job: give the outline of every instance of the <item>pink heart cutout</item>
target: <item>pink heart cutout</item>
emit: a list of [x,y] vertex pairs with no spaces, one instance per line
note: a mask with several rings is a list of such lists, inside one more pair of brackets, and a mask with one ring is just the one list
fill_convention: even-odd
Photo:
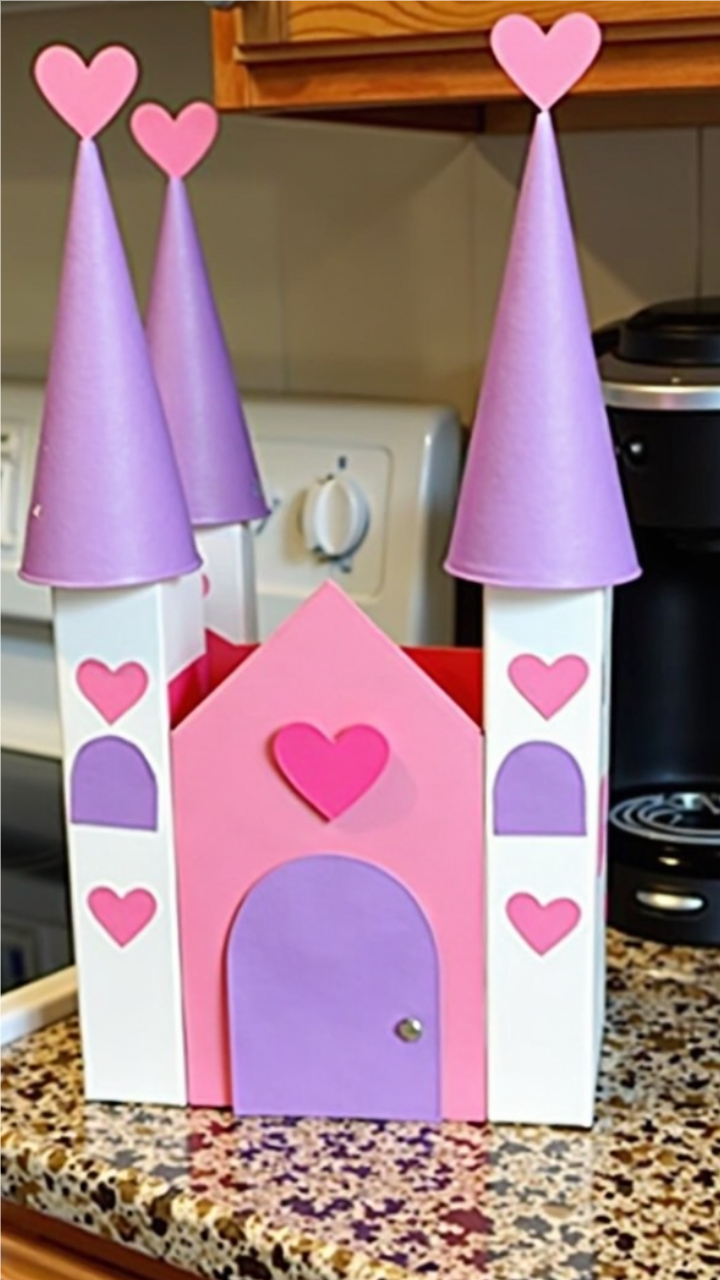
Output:
[[119,111],[132,93],[138,78],[138,64],[133,54],[121,46],[111,46],[99,51],[88,65],[72,47],[57,44],[44,50],[34,63],[34,77],[40,91],[52,108],[81,138],[91,138],[103,129]]
[[295,723],[282,727],[273,739],[272,749],[275,762],[287,781],[309,804],[328,820],[339,817],[369,790],[385,768],[390,754],[389,744],[381,732],[369,725],[354,725],[345,729],[332,740],[311,724]]
[[148,891],[143,889],[134,889],[121,896],[109,887],[98,887],[89,893],[87,901],[89,909],[93,916],[118,946],[124,947],[143,931],[155,915],[157,908],[156,898]]
[[513,13],[500,19],[492,29],[490,40],[492,50],[497,61],[517,87],[542,110],[548,110],[579,81],[596,57],[602,42],[601,31],[596,21],[585,13],[569,13],[560,18],[546,33],[529,17]]
[[188,105],[174,117],[164,107],[154,103],[143,103],[133,113],[131,119],[131,130],[136,141],[143,151],[170,177],[181,178],[194,169],[211,148],[218,132],[218,114],[209,103],[198,101]]
[[149,684],[149,678],[146,671],[139,663],[129,662],[113,670],[98,660],[88,659],[77,668],[76,682],[83,695],[109,724],[113,724],[141,700]]
[[542,905],[531,894],[519,893],[509,899],[506,905],[506,913],[511,923],[526,943],[539,955],[545,955],[568,935],[577,925],[581,916],[581,910],[577,903],[569,899],[559,898]]
[[551,664],[536,656],[525,654],[513,659],[508,669],[509,679],[518,692],[548,721],[573,698],[586,682],[590,669],[584,659],[576,655],[564,655]]

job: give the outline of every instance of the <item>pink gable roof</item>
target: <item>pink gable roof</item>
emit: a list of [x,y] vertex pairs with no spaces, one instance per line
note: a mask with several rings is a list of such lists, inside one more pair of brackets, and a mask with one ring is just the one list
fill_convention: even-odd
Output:
[[[196,1104],[227,1105],[230,1100],[223,966],[224,945],[238,905],[259,878],[286,861],[316,853],[347,853],[390,871],[415,895],[431,923],[440,953],[444,1018],[443,1115],[479,1119],[484,1113],[482,845],[482,737],[478,727],[335,586],[325,585],[173,733],[180,910],[190,1098]],[[389,763],[372,788],[339,818],[328,822],[294,791],[272,760],[271,745],[277,730],[295,721],[312,724],[330,738],[352,725],[370,725],[384,735],[390,746]]]

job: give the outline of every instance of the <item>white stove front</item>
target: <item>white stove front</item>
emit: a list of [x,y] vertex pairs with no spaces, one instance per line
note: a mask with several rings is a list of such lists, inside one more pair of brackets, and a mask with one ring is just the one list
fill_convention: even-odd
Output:
[[[271,514],[254,528],[257,570],[260,637],[264,638],[328,577],[338,582],[392,639],[407,645],[451,645],[454,637],[454,585],[442,568],[456,502],[462,430],[453,411],[439,407],[375,401],[249,396],[243,399],[247,420],[254,439]],[[17,578],[42,412],[43,385],[5,382],[2,389],[2,747],[58,758],[61,752],[53,656],[49,590],[26,585]]]

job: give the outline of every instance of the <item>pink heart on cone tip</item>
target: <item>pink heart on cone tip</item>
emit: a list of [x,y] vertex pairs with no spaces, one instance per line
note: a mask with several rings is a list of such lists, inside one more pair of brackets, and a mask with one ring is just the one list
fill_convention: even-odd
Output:
[[577,903],[570,899],[561,898],[542,904],[532,895],[525,893],[518,893],[509,899],[506,905],[506,913],[513,926],[527,944],[539,955],[544,955],[570,934],[580,920],[581,910]]
[[390,749],[387,740],[378,730],[368,725],[349,726],[332,739],[310,724],[294,723],[282,727],[273,739],[272,750],[277,766],[291,786],[314,808],[328,820],[339,817],[367,792],[383,771],[388,761]]
[[143,103],[132,114],[130,125],[133,136],[140,147],[169,177],[182,178],[198,165],[211,148],[218,133],[218,114],[209,103],[198,101],[185,106],[175,117],[158,103]]
[[564,15],[546,32],[529,17],[519,14],[510,14],[500,19],[492,29],[489,41],[496,60],[516,86],[542,110],[549,110],[581,79],[596,57],[602,42],[601,31],[596,21],[587,14],[577,12]]
[[104,886],[92,890],[87,899],[89,911],[118,946],[123,947],[127,945],[143,931],[154,917],[157,909],[156,899],[149,891],[137,888],[121,895],[111,888]]
[[138,64],[133,54],[123,46],[110,46],[102,50],[88,63],[70,46],[56,45],[43,50],[35,61],[33,72],[37,86],[48,103],[63,120],[83,139],[92,138],[104,128],[120,110],[132,93],[138,78]]
[[146,671],[139,663],[131,662],[124,664],[113,670],[101,661],[89,658],[77,668],[76,681],[81,693],[110,725],[119,719],[141,700],[149,684],[149,678]]
[[578,655],[565,655],[550,663],[534,655],[524,654],[513,659],[508,669],[509,679],[518,692],[546,719],[550,719],[562,709],[573,698],[586,682],[589,674],[588,664]]

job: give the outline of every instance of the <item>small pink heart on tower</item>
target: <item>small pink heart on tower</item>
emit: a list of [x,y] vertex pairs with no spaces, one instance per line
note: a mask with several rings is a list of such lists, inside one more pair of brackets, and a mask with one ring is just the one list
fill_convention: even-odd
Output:
[[588,664],[578,655],[565,655],[549,664],[537,656],[525,654],[517,657],[509,664],[508,673],[510,681],[517,690],[545,719],[549,720],[556,714],[575,696],[585,683],[589,674]]
[[287,781],[307,802],[328,820],[339,817],[369,790],[386,767],[390,752],[389,745],[384,735],[370,725],[354,725],[345,729],[332,740],[311,724],[295,723],[282,727],[273,739],[272,749],[275,762]]
[[597,56],[602,40],[600,29],[594,19],[583,13],[569,13],[560,18],[546,33],[529,17],[513,13],[500,19],[491,30],[490,42],[495,59],[518,88],[542,110],[548,110],[580,80]]
[[125,947],[144,930],[153,918],[157,909],[156,899],[149,891],[137,888],[121,896],[111,888],[104,886],[92,890],[88,896],[87,902],[90,912],[118,946]]
[[111,724],[118,720],[140,701],[148,687],[149,679],[147,672],[139,663],[131,662],[124,664],[113,670],[101,661],[90,659],[83,662],[77,669],[76,680],[78,687],[84,696],[106,721]]
[[133,91],[138,77],[138,65],[133,53],[121,46],[111,46],[102,50],[87,64],[75,50],[66,45],[56,45],[43,50],[36,60],[33,71],[39,89],[51,107],[82,139],[92,138],[108,124],[123,106]]
[[579,922],[581,915],[580,907],[573,900],[562,898],[553,900],[543,905],[532,895],[525,893],[518,893],[509,899],[506,905],[506,913],[511,923],[526,943],[539,955],[544,955],[570,934]]
[[136,141],[141,148],[169,177],[182,178],[198,165],[213,145],[218,131],[218,114],[209,103],[198,101],[188,105],[175,116],[157,103],[144,103],[137,107],[131,118],[131,130]]

